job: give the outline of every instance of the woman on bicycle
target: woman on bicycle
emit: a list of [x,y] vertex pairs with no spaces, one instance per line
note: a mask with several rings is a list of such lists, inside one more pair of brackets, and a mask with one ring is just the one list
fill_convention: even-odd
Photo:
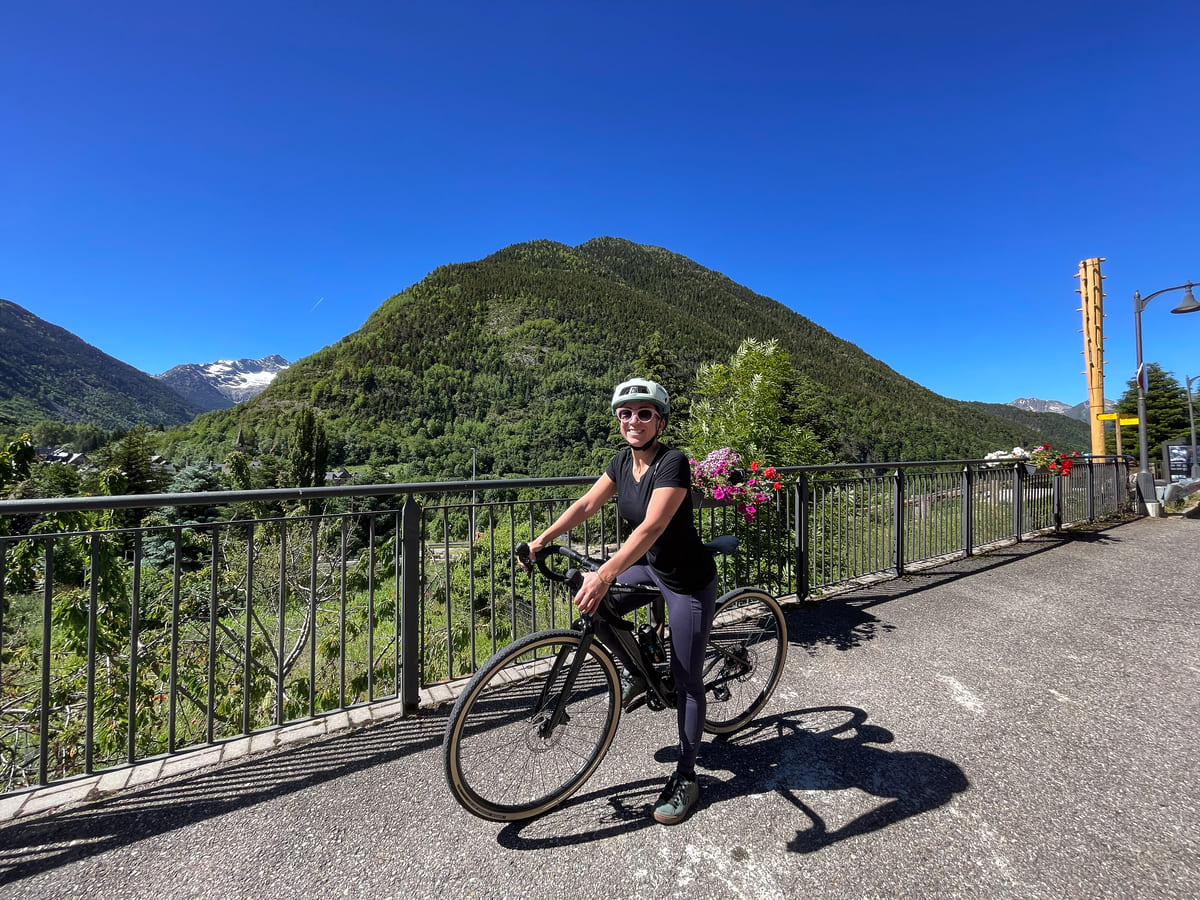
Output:
[[[610,403],[626,444],[591,488],[529,545],[535,555],[559,537],[597,513],[613,496],[617,496],[617,512],[634,527],[625,542],[597,571],[584,573],[583,584],[573,600],[583,613],[593,613],[613,583],[654,584],[660,589],[667,605],[672,646],[672,669],[677,697],[679,756],[677,767],[656,802],[653,815],[660,824],[676,824],[684,819],[698,798],[695,766],[706,710],[706,695],[702,674],[703,658],[713,619],[718,577],[711,554],[706,552],[694,524],[689,460],[683,453],[658,441],[671,413],[668,392],[657,382],[636,378],[616,386]],[[636,669],[630,660],[624,660],[622,705],[647,689],[643,678],[628,674]],[[605,644],[623,657],[617,643],[607,639],[608,625],[599,620],[596,631]],[[618,612],[625,614],[640,603],[635,593]]]

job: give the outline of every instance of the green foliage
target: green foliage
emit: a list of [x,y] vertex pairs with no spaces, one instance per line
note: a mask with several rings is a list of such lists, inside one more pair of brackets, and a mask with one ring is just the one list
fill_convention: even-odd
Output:
[[[1145,369],[1147,378],[1146,399],[1146,427],[1148,452],[1153,457],[1161,457],[1161,445],[1168,442],[1188,442],[1190,433],[1187,390],[1175,378],[1173,373],[1165,371],[1158,363],[1149,362]],[[1126,390],[1117,403],[1116,411],[1123,416],[1138,417],[1136,376],[1127,381]],[[1135,436],[1131,438],[1122,432],[1122,450],[1127,453],[1137,453],[1136,429],[1131,429]],[[1115,452],[1115,430],[1105,437],[1111,452]]]
[[288,469],[289,485],[299,487],[322,486],[325,481],[328,452],[328,439],[323,425],[317,421],[310,408],[304,406],[297,414],[294,429],[291,438]]
[[27,433],[20,438],[5,445],[0,445],[0,497],[12,485],[29,477],[35,456],[33,446]]
[[737,451],[745,461],[759,460],[775,466],[808,465],[831,461],[831,456],[812,425],[828,432],[828,424],[819,408],[816,389],[809,381],[796,373],[786,352],[780,349],[778,342],[746,339],[727,364],[714,364],[703,367],[697,377],[689,423],[689,447],[693,457],[699,459],[716,449],[728,446]]
[[106,487],[98,492],[117,494],[145,494],[162,492],[168,483],[169,476],[155,461],[156,452],[154,439],[146,426],[140,425],[133,428],[120,440],[96,452],[94,460],[101,472],[107,472],[108,483]]

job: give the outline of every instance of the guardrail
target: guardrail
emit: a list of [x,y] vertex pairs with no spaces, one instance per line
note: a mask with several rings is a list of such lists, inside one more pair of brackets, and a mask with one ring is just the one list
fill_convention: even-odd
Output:
[[[17,791],[233,740],[393,697],[415,709],[425,688],[469,675],[494,650],[523,633],[572,621],[571,597],[520,572],[511,560],[514,545],[538,532],[593,481],[590,476],[132,496],[0,501],[0,791]],[[923,561],[967,554],[1032,533],[1111,516],[1130,509],[1129,459],[1091,459],[1063,477],[984,460],[780,469],[785,486],[750,524],[726,507],[696,512],[704,536],[738,533],[742,549],[721,574],[727,584],[753,582],[781,596],[805,597],[863,577],[899,574]],[[625,529],[611,506],[572,536],[573,545],[599,555],[620,544]]]

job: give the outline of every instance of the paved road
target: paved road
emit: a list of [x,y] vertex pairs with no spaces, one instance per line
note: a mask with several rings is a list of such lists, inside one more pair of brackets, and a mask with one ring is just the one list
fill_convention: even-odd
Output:
[[1148,519],[1063,539],[1045,538],[794,609],[789,615],[792,643],[785,680],[764,718],[731,742],[706,744],[701,760],[702,800],[690,820],[672,829],[653,824],[646,810],[670,769],[671,717],[642,710],[628,716],[597,776],[564,808],[528,824],[500,826],[474,819],[454,805],[441,781],[440,744],[444,712],[389,722],[0,827],[0,897],[204,898],[733,897],[931,898],[1196,897],[1200,883],[1200,646],[1196,581],[1200,520]]

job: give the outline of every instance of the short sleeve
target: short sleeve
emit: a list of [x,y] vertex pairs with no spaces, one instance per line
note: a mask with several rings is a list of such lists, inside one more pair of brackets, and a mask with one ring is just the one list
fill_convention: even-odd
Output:
[[655,487],[677,487],[690,488],[692,483],[690,463],[685,454],[678,450],[670,450],[661,461],[655,482]]

